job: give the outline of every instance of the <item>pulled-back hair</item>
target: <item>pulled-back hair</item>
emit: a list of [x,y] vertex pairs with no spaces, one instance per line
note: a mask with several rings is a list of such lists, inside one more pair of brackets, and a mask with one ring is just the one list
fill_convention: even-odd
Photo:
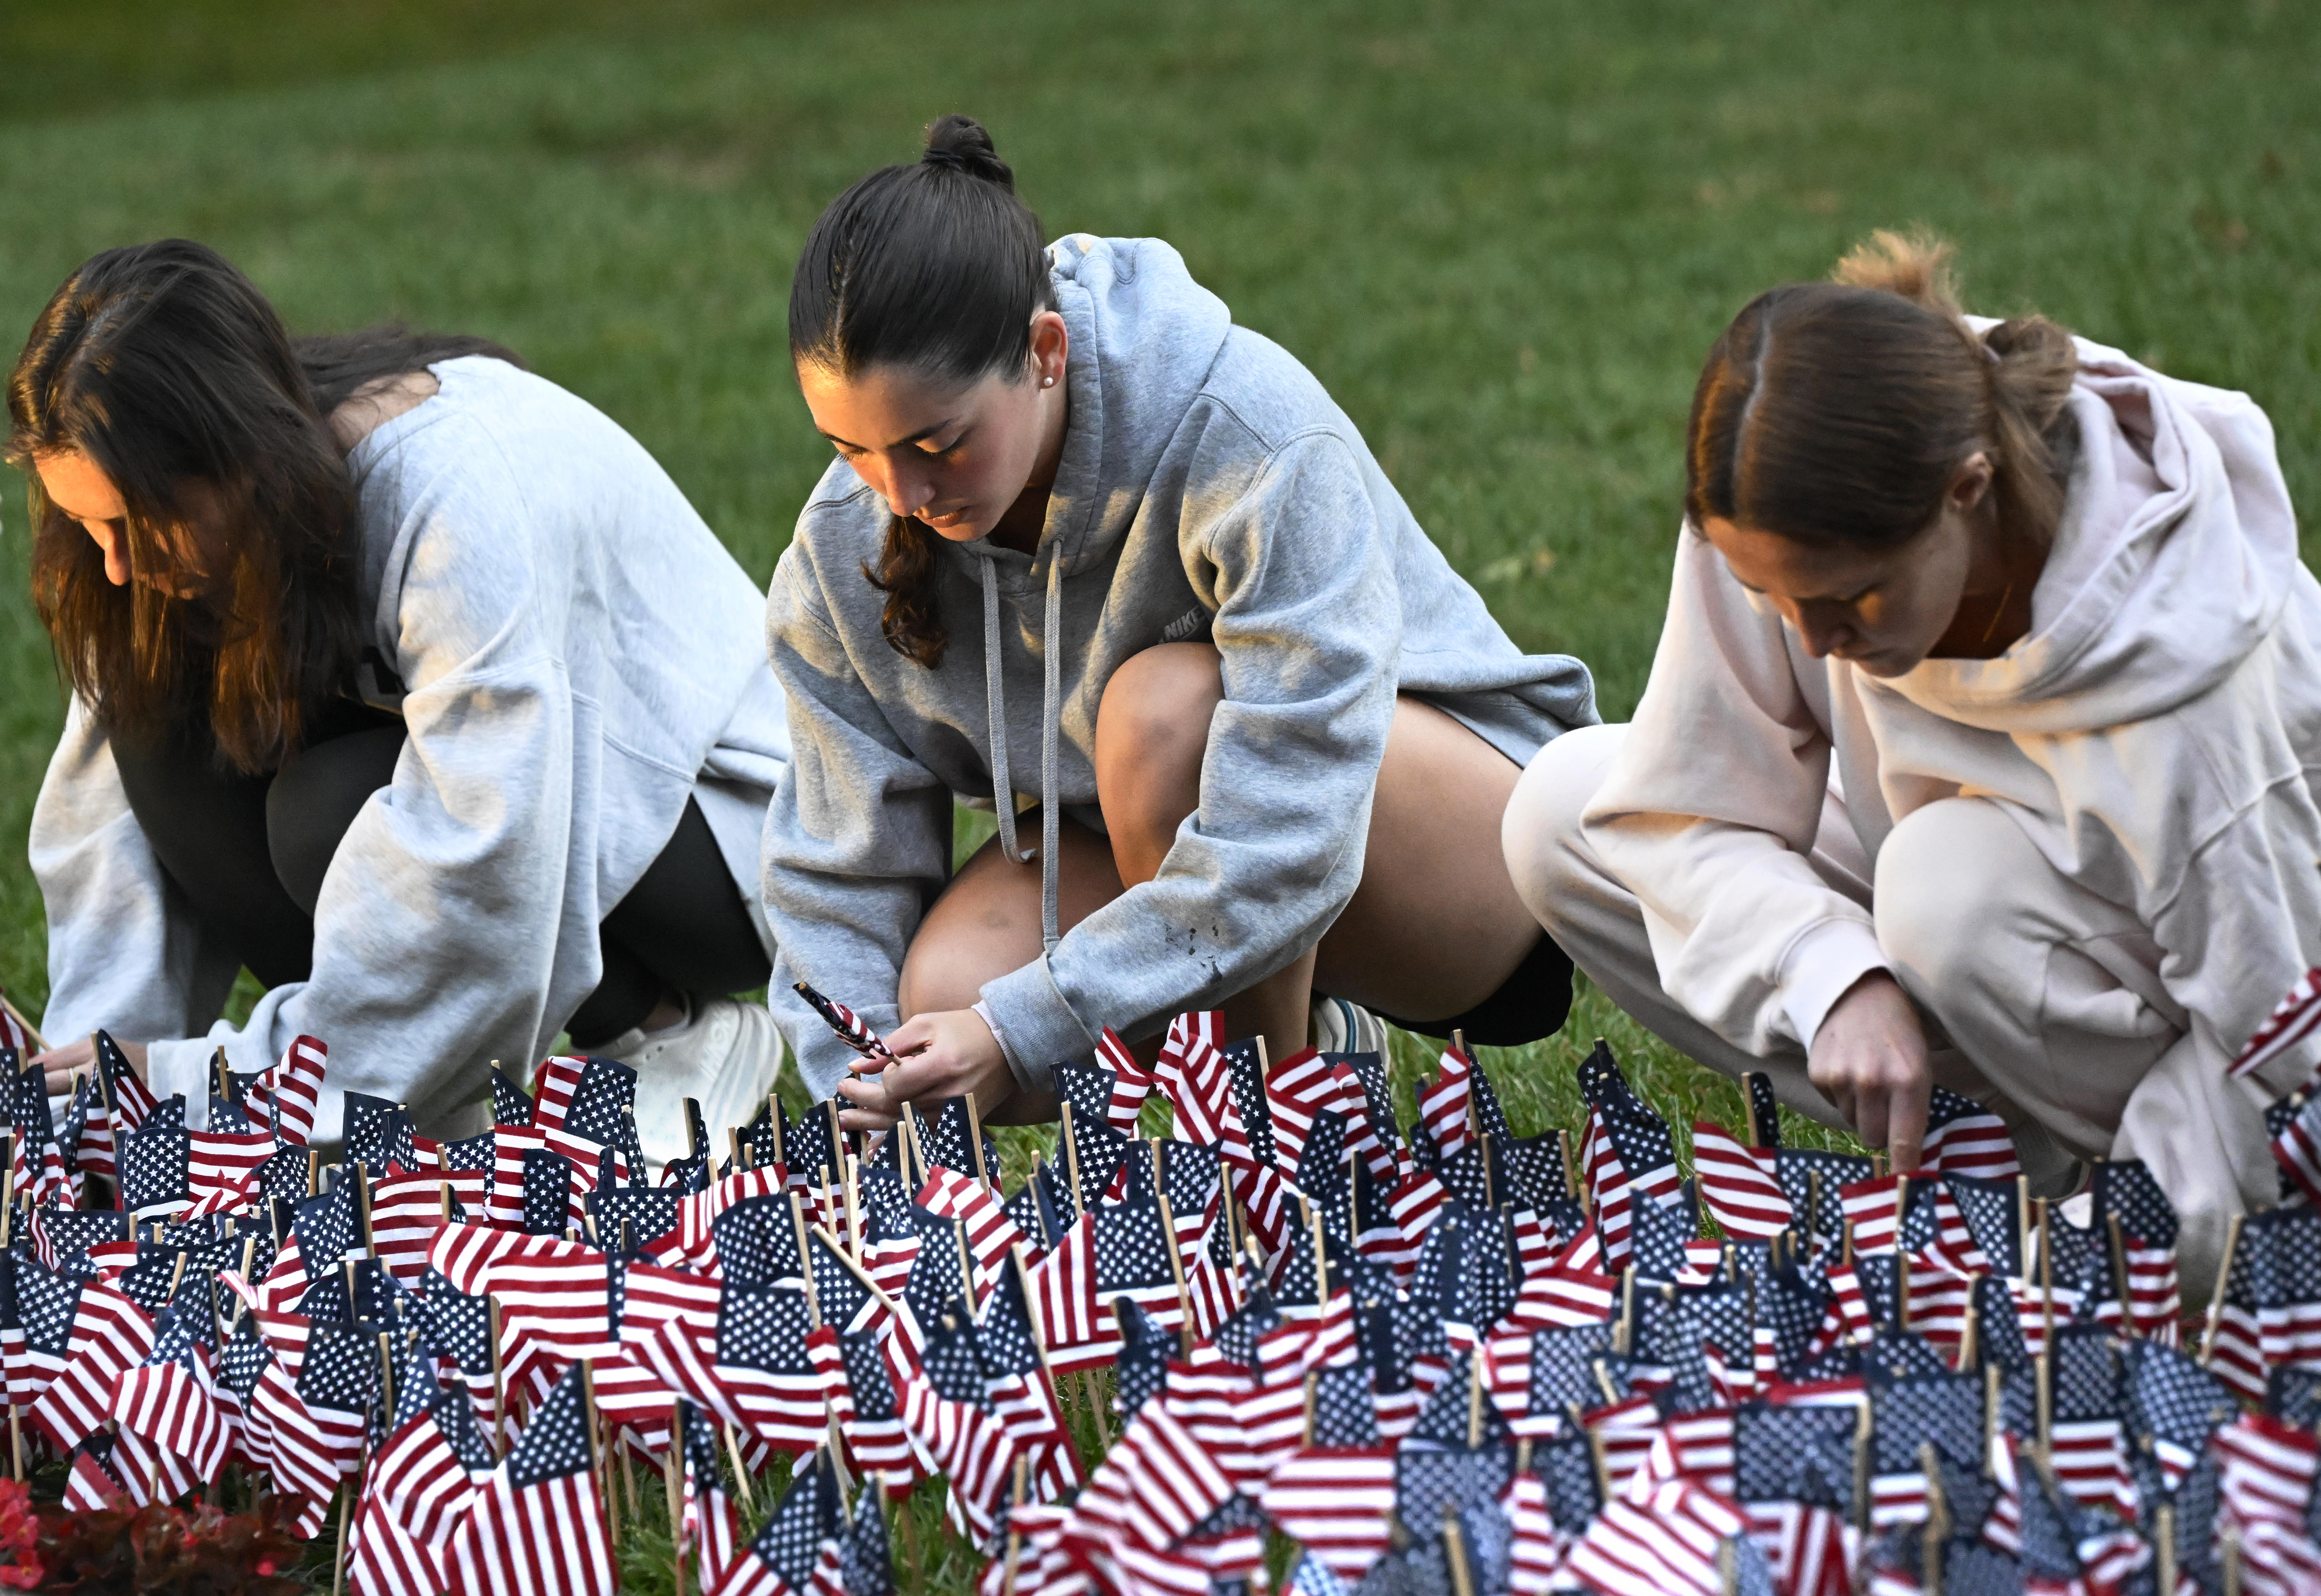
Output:
[[[817,219],[797,262],[787,321],[793,361],[848,377],[883,366],[897,367],[923,379],[966,385],[994,374],[1028,376],[1032,317],[1057,306],[1038,218],[1015,192],[1013,175],[982,125],[956,113],[932,124],[919,161],[880,168],[850,186]],[[886,596],[881,630],[895,650],[931,668],[939,664],[948,639],[938,612],[940,536],[914,518],[892,517],[877,566],[864,574]]]
[[[206,728],[222,763],[249,774],[279,766],[324,703],[351,688],[364,636],[354,483],[328,424],[328,413],[366,384],[468,353],[515,358],[481,339],[418,335],[398,326],[294,342],[257,286],[214,250],[186,240],[169,240],[102,251],[73,271],[39,315],[9,380],[7,459],[28,474],[34,599],[66,677],[110,733],[142,739]],[[124,501],[129,584],[108,581],[102,550],[79,524],[48,501],[37,467],[41,458],[77,454],[105,474]],[[189,530],[208,523],[218,536],[205,546]]]
[[2044,549],[2060,518],[2071,438],[2066,404],[2078,362],[2071,335],[2041,315],[2017,317],[1977,334],[1962,318],[1950,273],[1952,247],[1929,237],[1881,231],[1845,257],[1828,283],[1782,286],[1758,296],[1737,315],[1711,349],[1696,389],[1688,431],[1686,512],[1696,529],[1713,517],[1813,546],[1883,549],[1906,541],[1934,521],[1956,469],[1979,449],[1989,457],[1998,527],[2008,540]]

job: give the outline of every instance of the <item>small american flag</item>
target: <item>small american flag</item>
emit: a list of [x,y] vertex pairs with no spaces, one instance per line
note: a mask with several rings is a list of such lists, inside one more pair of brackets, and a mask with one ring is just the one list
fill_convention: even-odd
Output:
[[616,1579],[603,1503],[592,1469],[592,1447],[582,1389],[583,1367],[569,1368],[532,1415],[515,1447],[477,1494],[472,1509],[451,1543],[459,1587],[470,1596],[532,1596],[549,1591],[562,1596],[611,1596]]
[[1135,1137],[1142,1105],[1157,1084],[1157,1076],[1139,1063],[1124,1041],[1108,1026],[1103,1028],[1095,1059],[1098,1067],[1111,1072],[1113,1079],[1100,1120],[1123,1136]]
[[2313,969],[2298,979],[2229,1066],[2229,1075],[2236,1078],[2252,1073],[2299,1045],[2321,1022],[2321,969]]
[[894,1058],[883,1040],[849,1008],[825,996],[806,983],[795,983],[795,989],[847,1045],[863,1056],[890,1061]]
[[152,1352],[155,1330],[151,1319],[123,1292],[96,1281],[68,1283],[32,1264],[19,1263],[17,1279],[19,1307],[25,1327],[26,1353],[36,1370],[52,1362],[55,1371],[28,1414],[29,1421],[65,1453],[103,1425],[109,1415],[113,1395],[126,1375]]
[[215,1395],[209,1349],[196,1335],[193,1324],[172,1310],[165,1310],[157,1323],[153,1351],[124,1376],[114,1395],[111,1413],[123,1428],[187,1461],[197,1477],[214,1477],[225,1460],[229,1437]]
[[1473,1065],[1469,1056],[1454,1048],[1446,1048],[1442,1056],[1436,1081],[1418,1090],[1417,1100],[1420,1121],[1443,1158],[1454,1157],[1470,1140]]
[[1694,1123],[1694,1156],[1701,1196],[1726,1234],[1739,1238],[1765,1239],[1786,1230],[1795,1223],[1794,1210],[1772,1172],[1778,1156],[1773,1149],[1749,1149],[1721,1126],[1706,1120]]
[[1927,1130],[1920,1159],[1925,1172],[1960,1174],[1984,1180],[2014,1179],[2021,1170],[2012,1138],[2003,1121],[1980,1104],[1937,1084],[1932,1088]]
[[315,1037],[302,1035],[294,1038],[277,1065],[248,1084],[242,1093],[246,1108],[260,1129],[268,1130],[284,1143],[304,1147],[310,1138],[325,1071],[327,1047]]
[[724,1485],[716,1440],[713,1428],[696,1405],[681,1398],[675,1403],[684,1474],[684,1498],[678,1537],[678,1546],[693,1546],[698,1555],[701,1588],[706,1592],[719,1590],[740,1551],[741,1526],[737,1508]]
[[888,1337],[883,1348],[905,1429],[938,1471],[948,1476],[953,1512],[977,1546],[989,1546],[997,1529],[1016,1446],[1004,1419],[990,1408],[970,1323],[955,1312],[924,1327],[924,1352],[911,1347],[907,1336]]
[[837,1539],[844,1516],[833,1465],[824,1453],[816,1452],[813,1467],[802,1470],[763,1527],[732,1564],[724,1581],[709,1596],[813,1596],[837,1584],[839,1553]]
[[1223,1138],[1227,1114],[1236,1128],[1241,1123],[1238,1110],[1233,1106],[1231,1073],[1220,1051],[1224,1038],[1221,1011],[1183,1013],[1171,1021],[1152,1074],[1167,1095],[1175,1112],[1174,1134],[1179,1138],[1215,1145]]

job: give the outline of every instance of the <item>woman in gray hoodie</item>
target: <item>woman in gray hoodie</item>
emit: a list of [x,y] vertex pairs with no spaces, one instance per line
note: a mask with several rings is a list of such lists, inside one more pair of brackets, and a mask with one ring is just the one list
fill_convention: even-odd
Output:
[[[214,1051],[250,1075],[310,1033],[331,1049],[316,1134],[335,1138],[343,1089],[405,1101],[433,1131],[483,1093],[495,1059],[521,1069],[568,1028],[576,1044],[637,1066],[642,1150],[658,1160],[683,1151],[683,1097],[699,1096],[712,1122],[740,1122],[761,1103],[779,1054],[767,1013],[724,996],[764,981],[771,955],[746,881],[786,746],[779,697],[757,642],[755,587],[645,450],[610,420],[481,340],[372,332],[293,340],[250,281],[202,245],[167,240],[104,252],[75,271],[40,315],[10,382],[10,457],[32,483],[34,593],[76,694],[32,818],[30,857],[49,914],[50,1089],[89,1064],[91,1031],[109,1030],[159,1093],[186,1093],[190,1122],[203,1125]],[[241,966],[269,988],[243,1025],[216,1018]]]
[[[766,907],[779,948],[775,999],[812,1089],[847,1099],[850,1127],[883,1127],[901,1102],[971,1091],[997,1120],[1043,1115],[1054,1062],[1088,1057],[1107,1026],[1135,1041],[1184,1010],[1223,1006],[1230,1032],[1264,1037],[1277,1059],[1306,1045],[1312,990],[1478,1042],[1520,1043],[1555,1030],[1569,1003],[1569,965],[1524,910],[1497,852],[1497,821],[1525,761],[1563,730],[1596,721],[1589,676],[1576,659],[1521,654],[1420,529],[1347,416],[1287,352],[1242,328],[1160,241],[1071,235],[1049,247],[979,125],[956,115],[934,125],[922,161],[870,174],[825,210],[801,255],[789,313],[796,370],[816,426],[838,451],[776,570],[768,616],[774,669],[788,697],[793,764],[769,814],[763,850]],[[847,1002],[887,1036],[901,1064],[850,1079],[851,1053],[787,993],[801,979]],[[953,798],[996,805],[999,835],[954,875],[950,868]]]

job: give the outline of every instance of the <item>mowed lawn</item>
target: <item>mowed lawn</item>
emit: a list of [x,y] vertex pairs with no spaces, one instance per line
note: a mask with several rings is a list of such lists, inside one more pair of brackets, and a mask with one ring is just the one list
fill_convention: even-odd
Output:
[[[1870,228],[1925,222],[1960,242],[1974,305],[1997,313],[2032,305],[2180,375],[2252,391],[2271,412],[2298,498],[2321,494],[2321,10],[2295,5],[1395,4],[289,4],[283,0],[21,0],[0,23],[0,327],[8,347],[67,269],[100,247],[174,232],[210,241],[250,271],[298,330],[343,329],[390,315],[499,338],[641,436],[761,582],[824,459],[786,370],[784,311],[794,251],[820,205],[871,166],[914,156],[924,123],[954,108],[984,117],[1049,230],[1166,237],[1237,314],[1305,359],[1358,421],[1424,524],[1524,646],[1587,657],[1614,719],[1634,706],[1652,658],[1679,511],[1681,422],[1699,357],[1731,313],[1763,286],[1818,274]],[[32,798],[61,714],[48,652],[24,594],[24,511],[12,486],[0,518],[0,982],[35,1014],[44,994],[42,920],[22,848]],[[1520,1130],[1572,1121],[1569,1064],[1605,1032],[1680,1124],[1699,1106],[1733,1120],[1739,1102],[1586,994],[1566,1039],[1489,1061]]]

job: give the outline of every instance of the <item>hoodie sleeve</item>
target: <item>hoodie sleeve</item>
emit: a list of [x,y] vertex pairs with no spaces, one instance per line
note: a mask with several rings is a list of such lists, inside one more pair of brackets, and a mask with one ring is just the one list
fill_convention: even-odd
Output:
[[910,937],[949,875],[952,800],[947,786],[909,754],[864,685],[828,615],[815,600],[804,550],[795,541],[778,564],[769,596],[768,634],[774,673],[787,697],[792,761],[767,813],[761,854],[763,896],[778,952],[768,999],[796,1053],[802,1078],[817,1098],[827,1097],[848,1073],[852,1053],[791,990],[797,981],[844,998],[869,1027],[883,1031],[897,1024],[897,984]]
[[1869,911],[1825,883],[1809,863],[1828,779],[1832,743],[1801,686],[1780,619],[1753,603],[1706,540],[1688,530],[1679,536],[1670,605],[1646,690],[1616,760],[1582,820],[1584,837],[1610,871],[1640,899],[1662,987],[1691,1014],[1735,1046],[1762,1056],[1782,1040],[1807,1048],[1827,1010],[1862,974],[1886,966]]
[[59,1046],[102,1029],[127,1041],[180,1035],[206,1025],[223,1004],[240,964],[230,949],[203,937],[198,924],[168,879],[128,804],[109,740],[76,696],[35,803],[29,839],[29,863],[43,900],[48,927],[50,997],[41,1024],[48,1040]]
[[1339,435],[1318,430],[1288,439],[1203,526],[1187,530],[1186,556],[1196,589],[1214,610],[1212,638],[1222,656],[1224,697],[1210,728],[1197,811],[1184,821],[1155,878],[1132,888],[1067,932],[1051,955],[985,985],[982,995],[1021,1076],[1044,1087],[1052,1062],[1087,1055],[1104,1025],[1142,1036],[1184,1010],[1209,1007],[1281,968],[1318,942],[1360,883],[1373,787],[1394,710],[1401,624],[1394,582],[1360,461]]

